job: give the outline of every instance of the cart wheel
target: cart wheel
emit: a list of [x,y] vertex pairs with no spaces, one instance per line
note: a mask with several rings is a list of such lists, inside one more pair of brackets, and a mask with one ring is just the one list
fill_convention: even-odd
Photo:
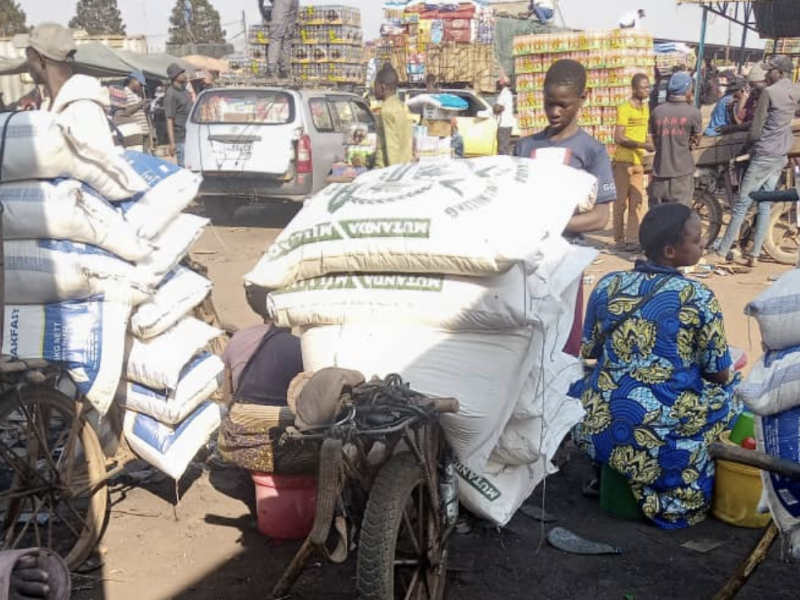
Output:
[[371,490],[362,526],[357,563],[357,586],[362,600],[441,600],[445,594],[447,549],[440,536],[438,524],[440,520],[439,508],[432,506],[426,478],[414,455],[410,453],[402,453],[393,457],[380,471]]
[[694,197],[693,204],[693,209],[700,216],[702,224],[702,229],[706,247],[710,247],[715,242],[719,235],[723,224],[723,210],[719,201],[712,192],[706,190]]
[[108,498],[105,476],[105,459],[95,431],[78,412],[78,403],[52,388],[31,387],[18,392],[14,390],[0,398],[0,517],[2,524],[0,535],[0,549],[7,550],[18,548],[41,547],[50,549],[64,558],[70,569],[75,569],[87,559],[99,541],[105,522]]
[[773,207],[770,217],[768,230],[764,248],[771,258],[782,264],[791,265],[797,264],[800,259],[800,227],[798,227],[798,208],[796,203],[783,203]]

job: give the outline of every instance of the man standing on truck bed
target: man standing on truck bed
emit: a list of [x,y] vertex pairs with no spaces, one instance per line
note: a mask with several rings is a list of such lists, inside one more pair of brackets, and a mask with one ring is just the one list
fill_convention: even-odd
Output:
[[[258,0],[264,20],[269,14],[269,44],[267,60],[267,77],[273,77],[277,74],[282,79],[288,78],[291,73],[292,45],[295,32],[299,8],[299,0]],[[271,1],[272,5],[271,12],[266,7]]]
[[413,126],[405,105],[397,96],[398,76],[394,68],[388,62],[377,74],[375,84],[375,98],[382,102],[381,110],[377,125],[378,141],[375,167],[380,168],[411,162],[413,157],[412,144]]
[[173,63],[167,69],[170,84],[166,91],[164,105],[169,144],[169,155],[175,157],[179,166],[184,167],[186,131],[186,125],[192,106],[192,100],[186,88],[188,79],[184,69]]

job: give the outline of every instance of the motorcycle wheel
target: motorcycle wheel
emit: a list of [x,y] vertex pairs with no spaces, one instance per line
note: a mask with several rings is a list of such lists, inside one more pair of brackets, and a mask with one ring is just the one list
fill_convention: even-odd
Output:
[[798,203],[781,203],[772,208],[767,237],[764,245],[764,249],[768,255],[778,263],[788,265],[796,265],[800,260],[800,229],[798,225]]

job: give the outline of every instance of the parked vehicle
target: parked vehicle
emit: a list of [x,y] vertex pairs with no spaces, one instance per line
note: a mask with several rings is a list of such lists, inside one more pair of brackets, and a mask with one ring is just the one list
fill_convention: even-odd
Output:
[[365,101],[359,95],[332,90],[296,89],[274,87],[232,87],[207,90],[200,94],[187,124],[186,165],[190,170],[201,173],[204,178],[200,193],[206,213],[210,218],[220,220],[230,219],[238,207],[248,202],[300,202],[325,186],[333,164],[345,159],[345,142],[351,127],[359,124],[367,126],[370,132],[375,132],[375,119]]

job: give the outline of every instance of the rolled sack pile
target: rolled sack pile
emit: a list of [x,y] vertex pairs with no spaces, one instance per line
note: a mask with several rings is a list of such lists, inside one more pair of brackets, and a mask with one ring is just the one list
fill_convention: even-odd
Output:
[[573,323],[577,293],[584,269],[596,258],[596,251],[567,244],[561,235],[577,207],[593,202],[598,184],[592,176],[569,167],[507,157],[411,164],[366,173],[352,183],[330,186],[311,199],[271,246],[246,281],[270,290],[268,310],[279,326],[300,328],[304,363],[307,372],[333,366],[358,370],[368,377],[399,373],[414,389],[431,396],[458,398],[461,412],[441,417],[445,433],[457,456],[461,501],[472,511],[503,526],[546,475],[555,471],[550,461],[564,436],[584,415],[580,402],[565,396],[570,383],[581,376],[580,361],[562,352]]
[[223,332],[185,315],[205,300],[211,289],[210,281],[180,264],[209,221],[183,212],[199,192],[200,177],[163,160],[135,152],[102,156],[76,142],[53,114],[35,111],[0,115],[0,127],[4,142],[0,196],[3,212],[6,304],[2,351],[13,359],[44,359],[64,366],[74,385],[69,391],[82,393],[103,418],[116,400],[126,409],[125,426],[130,446],[148,461],[177,479],[219,424],[220,408],[208,401],[222,384],[222,360],[204,352],[209,342]]
[[[736,394],[755,415],[755,430],[758,450],[779,458],[800,464],[800,268],[786,273],[768,289],[746,306],[745,313],[756,320],[760,329],[765,353],[755,364],[746,381],[736,390]],[[764,492],[761,505],[764,510],[768,508],[783,534],[789,538],[792,556],[800,560],[800,482],[761,470]]]

